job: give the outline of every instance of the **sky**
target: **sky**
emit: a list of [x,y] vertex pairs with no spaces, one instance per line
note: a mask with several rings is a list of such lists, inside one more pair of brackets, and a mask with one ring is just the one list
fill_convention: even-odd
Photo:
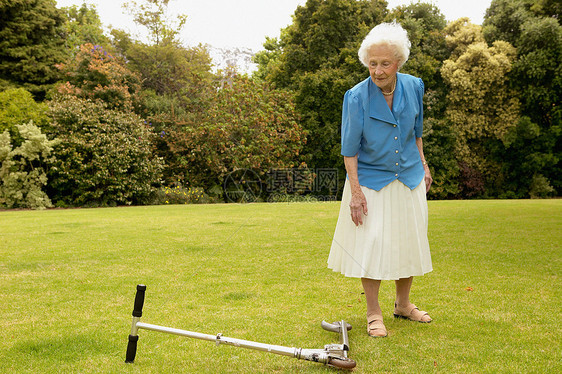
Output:
[[[181,34],[181,38],[185,46],[195,46],[200,43],[209,45],[216,48],[232,48],[249,49],[254,52],[261,50],[266,36],[273,37],[279,37],[281,29],[292,23],[291,17],[298,5],[304,5],[307,0],[171,0],[169,4],[171,15],[178,14],[184,14],[188,16],[187,22]],[[142,38],[143,28],[135,25],[131,16],[123,12],[122,5],[128,0],[57,0],[58,7],[80,5],[84,2],[95,5],[103,25],[122,29]],[[490,6],[491,0],[425,0],[436,5],[449,21],[464,17],[469,17],[472,23],[481,24],[486,10]],[[410,4],[413,0],[387,0],[389,9],[402,5]]]

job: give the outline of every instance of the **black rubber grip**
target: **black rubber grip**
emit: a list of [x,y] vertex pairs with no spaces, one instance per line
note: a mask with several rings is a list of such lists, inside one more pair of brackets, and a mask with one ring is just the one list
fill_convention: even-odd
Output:
[[132,315],[134,317],[140,317],[142,316],[142,312],[144,301],[146,286],[141,284],[140,284],[138,285],[137,286],[137,290],[134,305],[134,309]]
[[139,337],[140,336],[137,336],[129,335],[129,339],[127,347],[126,358],[125,362],[128,363],[133,363],[136,355],[137,348],[137,344]]

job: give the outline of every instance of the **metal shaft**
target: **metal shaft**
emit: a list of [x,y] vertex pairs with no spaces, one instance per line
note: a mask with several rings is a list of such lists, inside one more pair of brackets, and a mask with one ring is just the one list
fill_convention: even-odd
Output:
[[344,357],[347,357],[347,351],[349,351],[349,343],[348,330],[346,326],[347,325],[345,321],[341,319],[340,326],[340,342],[343,346],[343,353]]
[[268,352],[294,357],[298,357],[300,349],[275,345],[266,344],[245,340],[225,337],[220,334],[214,335],[200,333],[151,324],[140,322],[136,323],[136,328],[166,333],[209,341],[215,341],[217,345],[222,344]]

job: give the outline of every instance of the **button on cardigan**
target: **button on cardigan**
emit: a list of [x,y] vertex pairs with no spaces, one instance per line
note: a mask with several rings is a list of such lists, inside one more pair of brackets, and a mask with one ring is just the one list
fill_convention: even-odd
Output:
[[379,191],[385,186],[397,179],[412,190],[420,184],[425,175],[419,152],[415,140],[422,137],[423,127],[423,103],[424,85],[421,79],[405,74],[397,73],[397,81],[394,94],[392,111],[388,106],[381,91],[374,83],[370,77],[361,82],[345,93],[342,114],[341,155],[352,157],[358,154],[358,176],[360,185]]

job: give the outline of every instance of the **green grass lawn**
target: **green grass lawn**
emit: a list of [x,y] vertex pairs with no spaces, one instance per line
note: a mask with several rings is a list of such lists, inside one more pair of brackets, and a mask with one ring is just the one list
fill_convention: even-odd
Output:
[[372,339],[366,335],[365,302],[359,280],[346,278],[325,268],[340,203],[302,203],[160,206],[122,208],[0,212],[0,373],[329,373],[337,371],[322,365],[271,354],[142,330],[135,364],[124,364],[136,283],[148,285],[142,322],[278,345],[315,348],[338,342],[338,335],[321,329],[320,322],[344,319],[354,325],[350,333],[350,357],[357,361],[356,373],[561,373],[562,299],[561,282],[562,200],[493,201],[430,201],[430,241],[435,271],[413,281],[412,301],[432,315],[434,323],[423,324],[393,319],[394,283],[383,282],[380,296],[389,338]]

